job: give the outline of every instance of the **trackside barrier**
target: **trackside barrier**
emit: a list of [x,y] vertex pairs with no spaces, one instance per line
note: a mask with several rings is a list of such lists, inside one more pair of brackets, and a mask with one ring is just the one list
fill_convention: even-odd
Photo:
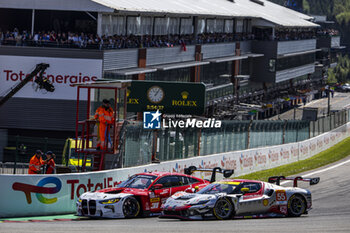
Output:
[[[0,217],[32,216],[70,213],[75,212],[75,203],[78,196],[83,192],[96,190],[109,187],[114,187],[119,181],[124,180],[133,174],[148,171],[157,171],[184,172],[184,168],[191,166],[196,166],[200,168],[211,168],[219,166],[228,169],[234,169],[237,176],[290,163],[308,158],[322,151],[327,149],[350,136],[350,123],[349,123],[329,132],[318,136],[314,138],[299,142],[276,146],[210,155],[160,163],[136,167],[119,169],[88,173],[45,175],[0,175]],[[204,173],[203,178],[210,179],[210,173],[206,174]]]

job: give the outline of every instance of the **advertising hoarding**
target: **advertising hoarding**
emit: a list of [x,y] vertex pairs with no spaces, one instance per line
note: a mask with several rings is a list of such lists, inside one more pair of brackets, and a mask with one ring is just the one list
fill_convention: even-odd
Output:
[[46,63],[51,66],[42,74],[51,81],[55,88],[55,92],[48,92],[40,90],[36,90],[36,84],[32,81],[22,88],[14,97],[31,98],[59,99],[64,100],[76,100],[76,87],[73,87],[72,84],[86,82],[91,82],[102,78],[102,59],[84,59],[62,58],[41,57],[19,56],[10,56],[0,55],[0,96],[3,96],[17,84],[33,71],[36,65],[40,63]]

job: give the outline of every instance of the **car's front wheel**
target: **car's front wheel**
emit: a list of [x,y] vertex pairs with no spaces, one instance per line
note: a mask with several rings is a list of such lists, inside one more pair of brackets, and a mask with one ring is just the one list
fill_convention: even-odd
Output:
[[232,203],[226,198],[220,198],[216,203],[213,210],[213,213],[216,218],[220,220],[224,220],[232,218],[234,211],[234,207]]
[[137,217],[140,213],[141,208],[140,204],[136,198],[134,197],[127,197],[123,204],[123,213],[126,219],[127,218],[132,218]]
[[306,209],[306,205],[305,201],[303,197],[299,195],[293,195],[289,198],[288,203],[288,216],[294,217],[298,217],[304,213],[305,213]]

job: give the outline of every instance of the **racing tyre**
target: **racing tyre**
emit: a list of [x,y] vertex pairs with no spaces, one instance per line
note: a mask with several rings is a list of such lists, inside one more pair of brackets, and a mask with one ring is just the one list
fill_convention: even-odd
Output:
[[305,213],[306,209],[306,203],[303,197],[299,195],[293,195],[289,198],[288,202],[288,206],[287,208],[288,212],[288,216],[294,217],[298,217],[302,214]]
[[213,209],[213,213],[216,218],[220,220],[222,220],[231,219],[234,212],[234,207],[232,203],[226,198],[220,198],[216,203]]
[[133,218],[138,216],[140,212],[141,209],[140,204],[136,199],[137,198],[131,197],[127,197],[127,198],[124,202],[122,207],[125,218]]

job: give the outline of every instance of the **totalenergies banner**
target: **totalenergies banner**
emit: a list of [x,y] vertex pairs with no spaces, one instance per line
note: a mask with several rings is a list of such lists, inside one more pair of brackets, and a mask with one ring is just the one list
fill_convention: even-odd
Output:
[[[208,168],[221,167],[227,169],[235,169],[234,176],[239,176],[245,174],[271,168],[301,160],[308,158],[322,151],[327,149],[346,138],[350,136],[350,123],[332,131],[302,142],[290,143],[290,144],[239,151],[231,152],[206,156],[201,156],[187,159],[165,162],[136,167],[104,171],[99,172],[50,175],[0,175],[0,217],[28,216],[39,215],[49,215],[75,212],[75,206],[76,200],[83,192],[99,190],[100,189],[114,187],[121,181],[136,173],[152,171],[184,172],[184,168],[191,166],[196,166],[200,168]],[[211,173],[194,174],[203,178],[210,179]]]
[[76,87],[71,86],[76,83],[89,82],[95,81],[102,77],[102,59],[84,59],[62,58],[39,57],[19,56],[0,56],[0,95],[3,95],[21,81],[34,70],[37,64],[42,63],[46,63],[51,66],[42,75],[51,81],[55,88],[55,92],[44,92],[40,90],[36,90],[36,84],[33,84],[33,80],[21,89],[14,97],[35,98],[60,99],[69,100],[74,100],[77,98],[76,91]]

